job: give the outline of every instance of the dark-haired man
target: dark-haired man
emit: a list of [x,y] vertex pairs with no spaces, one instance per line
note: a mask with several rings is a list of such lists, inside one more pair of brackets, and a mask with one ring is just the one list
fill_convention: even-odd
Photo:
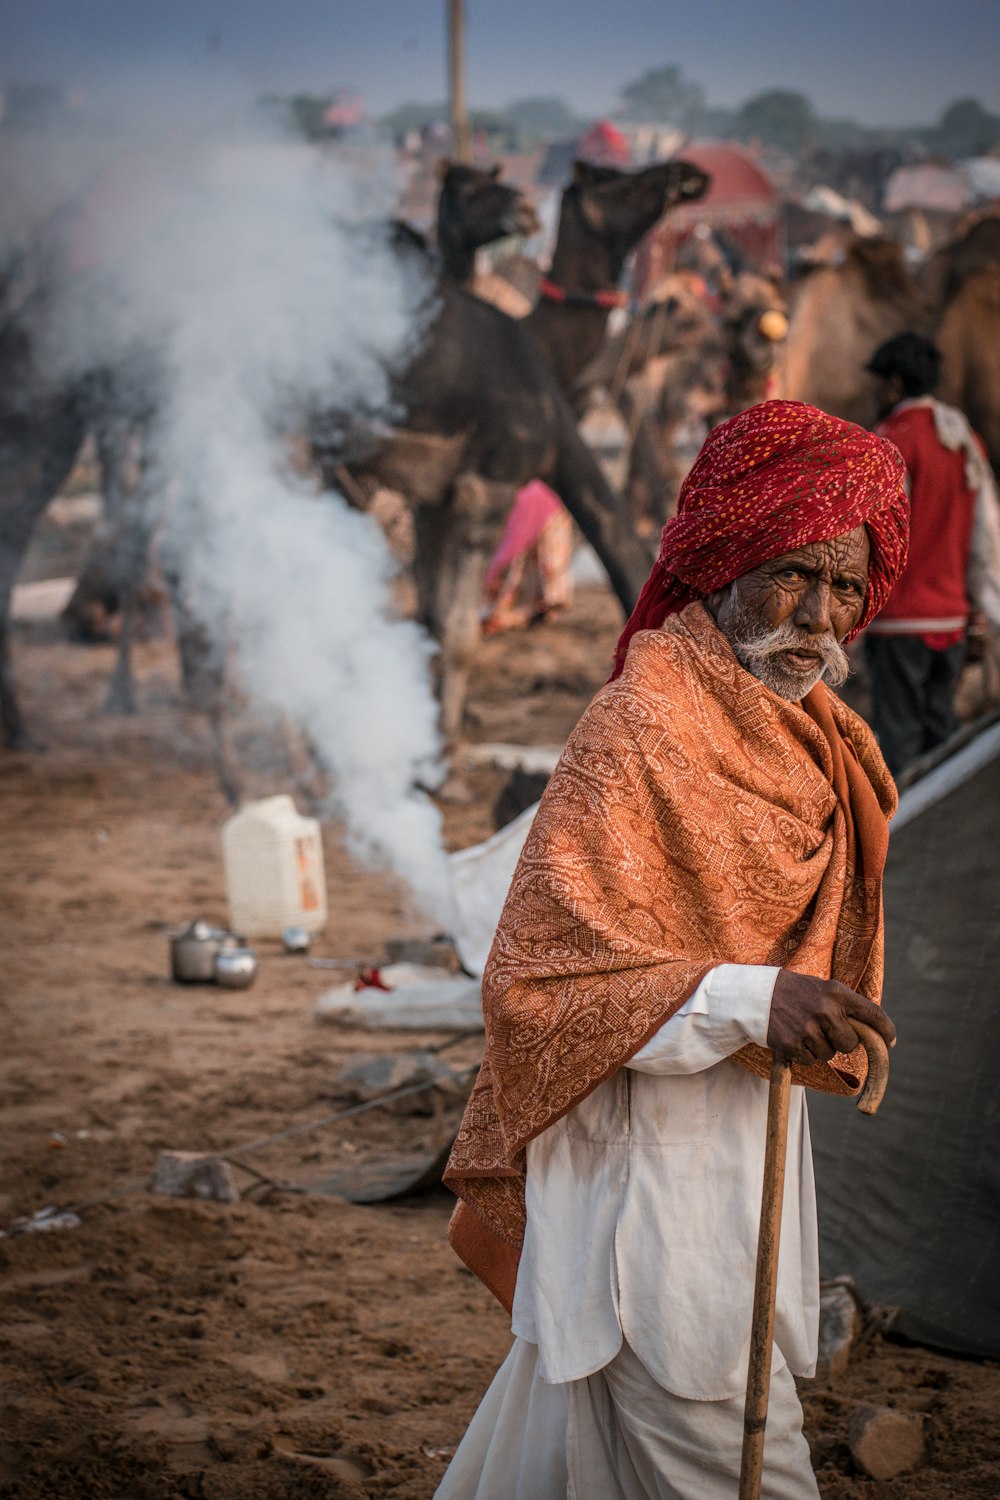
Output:
[[926,337],[907,331],[881,345],[868,365],[882,420],[877,431],[895,443],[906,463],[911,512],[909,560],[879,618],[868,627],[864,649],[872,680],[873,718],[883,755],[894,774],[944,740],[957,726],[953,696],[967,652],[967,639],[981,633],[987,619],[1000,624],[1000,592],[997,560],[1000,549],[995,490],[984,446],[960,411],[934,398],[942,355]]

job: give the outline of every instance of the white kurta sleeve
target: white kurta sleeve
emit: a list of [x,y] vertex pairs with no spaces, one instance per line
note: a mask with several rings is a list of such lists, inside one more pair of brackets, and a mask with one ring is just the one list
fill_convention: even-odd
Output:
[[696,1073],[711,1067],[736,1052],[748,1042],[766,1045],[770,1008],[778,967],[723,963],[710,971],[685,1003],[625,1065],[639,1072],[658,1074]]

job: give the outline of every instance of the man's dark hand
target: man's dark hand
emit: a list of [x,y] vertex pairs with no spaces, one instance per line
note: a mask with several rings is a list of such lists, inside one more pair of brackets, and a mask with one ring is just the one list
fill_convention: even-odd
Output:
[[805,1066],[827,1061],[837,1052],[848,1053],[858,1046],[859,1038],[851,1023],[853,1017],[879,1032],[889,1047],[895,1044],[895,1028],[890,1018],[881,1008],[838,981],[822,979],[782,969],[774,985],[767,1038],[768,1045],[779,1058]]

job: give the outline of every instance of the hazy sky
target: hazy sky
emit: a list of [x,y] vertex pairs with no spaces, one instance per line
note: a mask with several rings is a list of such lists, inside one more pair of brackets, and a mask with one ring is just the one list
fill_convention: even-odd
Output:
[[[706,88],[711,102],[730,106],[767,87],[790,87],[809,93],[823,114],[846,114],[868,123],[897,124],[935,119],[946,102],[971,95],[1000,112],[1000,6],[990,0],[686,0],[466,0],[469,102],[487,107],[532,94],[558,94],[585,116],[611,110],[621,84],[662,63],[675,62]],[[55,79],[83,84],[98,71],[137,73],[147,69],[233,75],[254,88],[325,90],[342,84],[361,88],[370,111],[383,112],[405,99],[440,99],[445,92],[444,0],[0,0],[0,77]]]

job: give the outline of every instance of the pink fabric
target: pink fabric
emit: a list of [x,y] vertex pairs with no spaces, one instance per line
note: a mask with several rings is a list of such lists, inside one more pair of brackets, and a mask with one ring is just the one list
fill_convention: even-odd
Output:
[[519,556],[536,544],[545,528],[561,508],[560,498],[545,484],[537,479],[531,481],[517,492],[515,503],[507,519],[500,542],[490,561],[485,579],[487,593],[497,587],[506,568]]

